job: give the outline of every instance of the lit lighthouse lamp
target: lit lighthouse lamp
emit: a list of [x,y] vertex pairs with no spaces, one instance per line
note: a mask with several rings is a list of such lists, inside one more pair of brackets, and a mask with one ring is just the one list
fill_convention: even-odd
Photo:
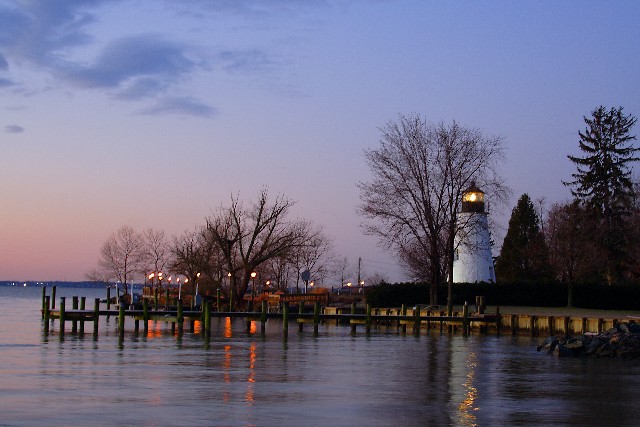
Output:
[[484,213],[485,211],[484,197],[484,193],[476,186],[474,181],[470,187],[463,192],[462,199],[462,212],[465,213],[469,212]]
[[485,210],[485,193],[476,186],[475,181],[462,194],[461,210],[458,215],[458,221],[459,231],[456,243],[456,250],[453,269],[453,282],[460,283],[496,282],[491,249],[491,242],[487,214]]

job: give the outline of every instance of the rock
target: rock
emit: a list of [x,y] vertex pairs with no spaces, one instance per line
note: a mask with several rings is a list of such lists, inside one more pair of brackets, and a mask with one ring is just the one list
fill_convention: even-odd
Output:
[[544,340],[542,344],[537,347],[537,351],[539,351],[543,349],[548,349],[549,352],[552,352],[555,348],[558,342],[558,338],[554,336],[549,336]]
[[575,349],[582,348],[584,345],[582,340],[575,338],[571,338],[567,340],[567,341],[564,345],[566,348],[571,349]]
[[621,323],[607,331],[599,334],[591,333],[586,333],[581,336],[560,338],[553,336],[548,337],[537,348],[538,351],[545,349],[549,354],[553,353],[561,357],[566,357],[570,356],[577,357],[591,356],[600,357],[635,358],[640,358],[640,325],[632,321],[627,323]]

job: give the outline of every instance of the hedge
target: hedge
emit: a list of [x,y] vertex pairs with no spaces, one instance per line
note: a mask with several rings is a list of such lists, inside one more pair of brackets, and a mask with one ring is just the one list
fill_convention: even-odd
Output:
[[[481,283],[472,283],[454,284],[452,291],[454,305],[462,305],[465,301],[474,305],[476,296],[485,296],[487,305],[510,306],[527,306],[560,307],[567,306],[568,291],[566,284],[555,282],[536,283],[532,282],[525,283],[501,283],[497,284]],[[640,285],[611,285],[596,284],[584,285],[574,285],[573,299],[575,307],[614,310],[640,310]],[[426,283],[406,283],[388,284],[384,283],[379,285],[365,288],[366,301],[374,307],[399,307],[403,304],[410,306],[418,304],[425,305],[429,304],[429,289]],[[447,287],[445,283],[438,288],[437,297],[438,305],[447,305]]]

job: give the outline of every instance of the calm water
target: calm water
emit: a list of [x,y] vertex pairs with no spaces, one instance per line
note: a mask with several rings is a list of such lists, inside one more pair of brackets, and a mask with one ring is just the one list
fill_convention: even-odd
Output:
[[[631,361],[561,359],[534,351],[540,339],[485,336],[440,336],[438,332],[418,337],[398,335],[395,328],[374,330],[368,338],[360,331],[352,338],[349,326],[321,325],[319,337],[313,337],[309,325],[301,335],[292,323],[287,340],[283,339],[281,322],[269,321],[265,339],[258,334],[247,334],[242,320],[213,320],[213,334],[208,348],[200,336],[185,332],[181,340],[162,324],[152,325],[148,335],[135,334],[130,320],[123,341],[119,342],[115,318],[101,322],[97,340],[89,333],[82,337],[68,333],[60,340],[57,321],[48,337],[44,336],[39,312],[41,288],[0,287],[0,425],[131,425],[154,426],[174,425],[267,426],[391,426],[638,425],[636,404],[640,391],[640,363]],[[99,290],[58,289],[58,296],[87,296],[87,301],[106,296]]]

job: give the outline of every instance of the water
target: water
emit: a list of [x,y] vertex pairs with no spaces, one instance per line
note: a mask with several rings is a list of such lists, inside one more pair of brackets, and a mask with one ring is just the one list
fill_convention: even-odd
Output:
[[[91,324],[83,337],[71,334],[69,324],[63,340],[59,337],[57,320],[48,337],[43,335],[40,314],[41,288],[0,287],[0,425],[21,426],[45,425],[238,426],[456,426],[567,425],[637,425],[636,406],[640,390],[640,363],[629,360],[561,359],[534,351],[541,338],[474,335],[468,338],[423,332],[420,337],[398,335],[395,327],[375,329],[368,338],[362,331],[351,337],[349,326],[321,325],[319,337],[313,337],[310,325],[301,335],[293,323],[285,341],[281,322],[269,321],[265,339],[258,333],[247,334],[243,320],[214,319],[212,338],[207,347],[200,335],[185,332],[181,340],[162,324],[152,324],[148,335],[134,333],[130,319],[123,341],[119,341],[115,317],[108,323],[101,319],[99,337],[94,341]],[[87,301],[106,296],[99,289],[57,289],[58,296],[87,296]]]

